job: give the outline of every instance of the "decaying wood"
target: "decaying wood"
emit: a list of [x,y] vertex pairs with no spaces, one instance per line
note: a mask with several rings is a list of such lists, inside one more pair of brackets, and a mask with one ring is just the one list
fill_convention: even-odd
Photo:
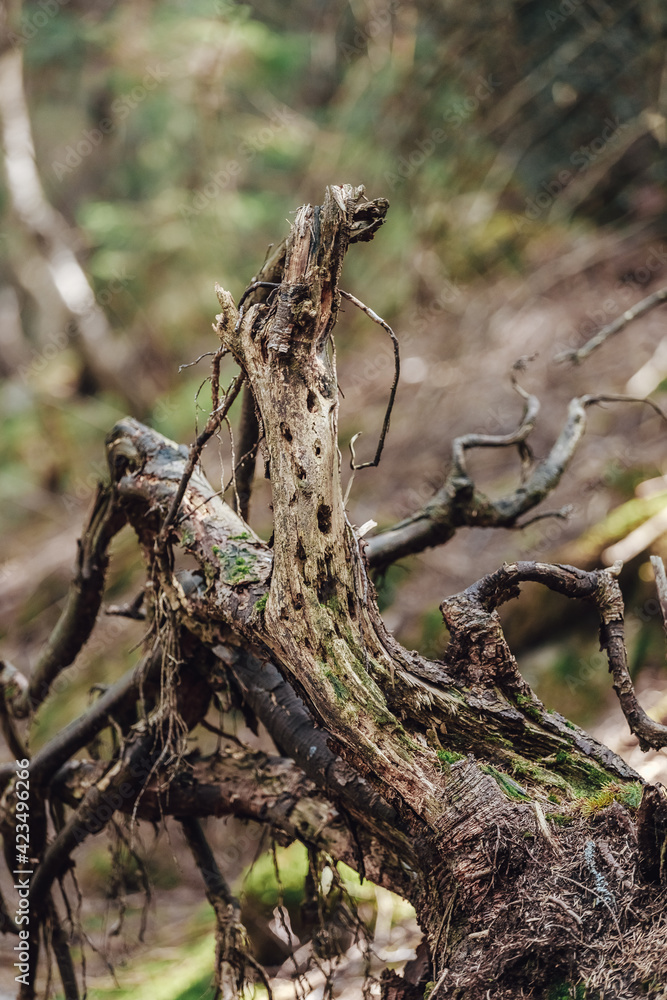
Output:
[[[625,661],[622,600],[614,569],[589,572],[538,563],[513,563],[442,602],[450,643],[436,662],[403,649],[384,627],[369,570],[448,539],[460,525],[512,526],[556,487],[584,431],[586,408],[603,396],[574,399],[565,425],[551,452],[511,496],[493,502],[480,493],[466,470],[465,451],[481,447],[525,447],[539,404],[519,387],[526,409],[518,430],[502,437],[470,435],[454,442],[452,470],[431,505],[366,544],[347,519],[342,493],[337,433],[339,397],[332,337],[340,303],[342,264],[350,244],[370,240],[385,218],[387,202],[367,199],[363,188],[329,187],[323,205],[299,208],[289,236],[271,255],[238,303],[221,287],[216,327],[223,350],[233,353],[241,372],[222,404],[216,392],[206,434],[245,384],[246,445],[261,441],[271,481],[274,529],[270,546],[240,516],[248,507],[252,478],[248,465],[239,512],[227,505],[196,467],[204,438],[187,450],[130,418],[120,421],[108,436],[110,526],[130,522],[147,562],[146,610],[151,629],[144,661],[33,758],[42,788],[71,811],[53,839],[43,836],[30,899],[36,924],[48,919],[51,886],[66,868],[78,843],[104,828],[115,810],[149,821],[176,815],[198,866],[209,873],[205,888],[218,922],[217,975],[224,996],[233,996],[245,975],[262,975],[248,957],[236,909],[197,819],[231,813],[269,825],[283,840],[300,839],[313,852],[326,852],[411,901],[424,933],[424,955],[405,977],[385,978],[384,998],[547,996],[554,984],[581,985],[608,995],[657,996],[667,980],[664,917],[667,839],[664,797],[607,748],[541,704],[523,678],[503,634],[496,608],[531,580],[596,606],[617,692],[631,728],[645,746],[667,746],[667,729],[649,720],[637,704]],[[265,726],[279,753],[271,757],[223,740],[218,754],[205,756],[184,741],[220,692]],[[116,756],[102,763],[71,758],[111,721],[125,736]],[[3,833],[10,838],[15,817],[11,769],[0,770]],[[197,569],[175,570],[177,552],[187,552]],[[7,714],[22,701],[0,685]]]

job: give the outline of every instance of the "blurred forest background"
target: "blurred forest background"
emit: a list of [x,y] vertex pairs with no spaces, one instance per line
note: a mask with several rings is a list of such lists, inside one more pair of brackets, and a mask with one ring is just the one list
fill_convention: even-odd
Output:
[[[563,425],[570,397],[588,392],[647,394],[667,408],[667,337],[663,310],[638,321],[577,367],[554,361],[667,282],[667,120],[666,5],[660,0],[492,0],[488,3],[375,0],[259,0],[246,4],[225,0],[42,0],[4,6],[0,48],[0,97],[5,169],[0,177],[0,409],[3,417],[0,444],[0,627],[3,655],[27,672],[62,608],[82,523],[104,468],[104,436],[128,412],[178,441],[190,442],[207,406],[207,360],[180,370],[214,348],[215,280],[238,298],[301,203],[321,201],[326,184],[350,182],[390,201],[388,220],[371,245],[351,249],[342,284],[392,324],[402,345],[403,375],[381,467],[357,473],[349,498],[350,519],[386,527],[418,509],[442,483],[454,437],[467,432],[506,433],[518,423],[523,407],[509,380],[514,362],[529,357],[519,381],[544,404],[531,441],[536,458],[543,457]],[[520,532],[461,531],[448,546],[402,562],[378,582],[386,621],[403,643],[436,658],[447,640],[437,605],[507,559],[537,558],[591,567],[623,558],[631,663],[645,707],[667,722],[664,634],[647,553],[667,554],[667,462],[664,425],[650,408],[635,403],[592,409],[586,437],[548,508],[572,507],[569,520],[542,520]],[[509,638],[527,677],[547,704],[597,733],[650,778],[667,780],[667,757],[639,752],[616,709],[592,614],[526,586],[524,598],[504,610]],[[336,333],[341,389],[341,451],[347,467],[349,441],[359,430],[358,456],[372,457],[392,378],[392,347],[366,317],[345,305]],[[68,687],[40,710],[30,738],[33,750],[89,703],[91,685],[112,682],[136,657],[142,624],[103,618]],[[173,939],[161,940],[160,962],[188,937],[177,915],[191,900],[198,877],[179,867],[177,835],[170,846],[146,836],[150,871],[170,901]],[[112,897],[96,928],[109,938],[115,904],[133,888],[98,837],[80,872],[86,894]],[[134,539],[124,532],[115,542],[107,602],[132,599],[142,581]],[[496,496],[514,487],[521,469],[515,453],[475,452],[470,467],[481,486]],[[365,900],[397,963],[408,935],[400,906],[383,896]],[[228,877],[238,879],[258,846],[246,832],[235,852],[232,824],[220,824],[218,844]],[[201,996],[213,951],[194,961],[208,917],[204,905],[192,932],[196,992],[170,978],[164,1000]],[[228,481],[236,416],[204,461],[212,482]],[[271,532],[268,485],[260,480],[251,508],[251,525],[266,538]],[[256,892],[257,906],[274,906],[279,895],[269,862]],[[90,996],[136,996],[108,985]],[[118,883],[115,898],[100,876],[110,871]]]

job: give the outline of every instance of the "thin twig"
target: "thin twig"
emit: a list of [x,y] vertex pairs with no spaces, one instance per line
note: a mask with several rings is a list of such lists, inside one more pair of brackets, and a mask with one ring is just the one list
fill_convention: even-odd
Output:
[[150,905],[152,898],[152,894],[149,876],[146,866],[143,860],[134,848],[122,829],[119,823],[112,819],[112,825],[117,835],[124,845],[137,865],[138,870],[144,892],[144,903],[142,907],[141,919],[138,940],[143,943],[144,939]]
[[656,292],[642,300],[611,323],[605,326],[579,349],[562,352],[556,356],[555,361],[559,363],[570,361],[578,364],[599,347],[608,339],[625,328],[629,323],[667,300],[667,287]]
[[465,451],[477,448],[502,448],[516,445],[520,447],[525,444],[527,438],[533,430],[540,408],[540,404],[537,397],[525,391],[517,381],[512,373],[512,385],[514,389],[524,400],[524,412],[520,423],[515,430],[504,435],[493,435],[472,433],[456,438],[452,445],[452,456],[455,469],[458,475],[467,477],[467,471],[465,461]]
[[667,414],[652,399],[645,397],[639,397],[621,394],[594,394],[581,397],[581,402],[583,406],[597,405],[606,402],[621,402],[642,403],[647,405],[653,409],[663,420],[667,422]]
[[535,514],[527,520],[513,526],[517,530],[521,530],[541,520],[552,518],[563,520],[568,520],[574,510],[574,505],[568,504],[557,510],[550,510]]
[[[229,436],[231,456],[232,470],[231,479],[234,492],[234,507],[235,511],[241,511],[241,504],[237,487],[236,468],[236,457],[234,441],[234,436],[232,427],[228,417],[225,417],[225,422],[228,430]],[[223,474],[224,476],[224,467]],[[247,506],[246,513],[247,515]]]
[[389,427],[390,419],[400,375],[400,355],[398,341],[394,332],[388,324],[371,309],[350,293],[340,289],[340,294],[351,302],[388,333],[392,341],[394,353],[395,370],[388,403],[382,428],[374,460],[356,465],[354,458],[354,452],[352,452],[351,467],[354,470],[378,466],[383,449],[385,440]]
[[213,357],[216,352],[206,352],[198,357],[197,359],[192,362],[180,365],[179,366],[178,371],[179,373],[184,370],[197,365],[202,360],[207,357]]
[[242,371],[234,380],[223,401],[210,415],[204,428],[190,448],[190,454],[178,488],[163,522],[155,543],[155,552],[163,553],[170,529],[175,519],[184,496],[189,482],[205,445],[216,432],[238,395],[245,379],[245,375]]
[[72,663],[88,639],[94,627],[102,599],[108,562],[108,548],[112,539],[125,524],[125,515],[116,502],[114,491],[100,482],[87,524],[79,544],[76,570],[63,611],[45,646],[33,671],[28,689],[13,702],[12,709],[15,715],[21,717],[35,710],[45,699],[55,678]]
[[241,297],[236,308],[240,311],[242,306],[248,296],[255,291],[261,288],[269,288],[274,289],[279,287],[280,283],[260,280],[261,281],[256,281],[246,288]]
[[600,893],[578,881],[566,876],[555,870],[555,876],[571,883],[586,891],[593,895],[605,905],[609,912],[613,920],[617,930],[620,939],[623,937],[617,918],[612,908]]
[[490,498],[477,489],[466,468],[464,455],[468,449],[479,447],[504,447],[522,444],[532,429],[539,406],[538,400],[524,392],[513,378],[514,389],[526,400],[526,408],[518,429],[506,435],[487,435],[469,434],[456,439],[452,446],[452,468],[443,485],[423,507],[414,514],[370,539],[365,553],[370,567],[381,571],[401,558],[447,542],[461,526],[515,528],[519,517],[536,507],[556,488],[569,464],[583,435],[587,421],[587,409],[594,405],[607,402],[637,402],[649,405],[662,419],[667,420],[667,416],[653,400],[618,394],[599,394],[576,397],[570,401],[567,419],[549,453],[531,472],[527,480],[512,493],[497,499]]
[[245,979],[245,966],[250,965],[266,987],[269,998],[272,998],[271,988],[265,971],[260,964],[249,955],[244,945],[245,931],[240,921],[240,906],[220,870],[212,850],[197,818],[190,816],[185,816],[178,819],[195,862],[202,875],[206,896],[214,911],[216,922],[216,985],[219,992],[224,980],[224,965],[230,966],[236,980],[239,972]]

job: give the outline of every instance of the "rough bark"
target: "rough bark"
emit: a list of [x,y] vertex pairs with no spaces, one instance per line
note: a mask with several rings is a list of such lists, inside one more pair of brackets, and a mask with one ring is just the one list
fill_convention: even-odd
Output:
[[[156,691],[116,759],[103,764],[66,762],[113,712],[136,696],[147,666],[124,680],[34,759],[42,774],[55,775],[51,793],[74,810],[51,844],[44,847],[31,888],[36,919],[45,912],[51,885],[66,865],[81,831],[95,833],[104,794],[119,793],[119,809],[140,817],[179,815],[198,866],[211,860],[196,817],[234,812],[342,859],[413,902],[423,931],[427,958],[415,975],[387,976],[384,997],[548,997],[555,984],[626,996],[658,996],[667,980],[667,955],[664,948],[667,809],[662,789],[646,785],[618,756],[539,702],[521,676],[495,610],[529,579],[595,605],[600,615],[601,637],[628,722],[646,746],[667,746],[666,729],[648,720],[637,704],[624,660],[622,600],[614,571],[589,572],[531,562],[507,565],[441,605],[451,638],[440,662],[404,650],[383,626],[368,570],[448,538],[458,525],[472,522],[507,526],[549,494],[565,469],[583,431],[586,406],[602,397],[573,401],[568,421],[551,453],[515,495],[493,505],[479,493],[465,471],[464,452],[471,447],[522,445],[538,412],[530,396],[520,429],[500,440],[472,436],[454,443],[454,470],[430,510],[365,545],[347,518],[342,495],[337,440],[338,390],[332,336],[340,302],[340,274],[349,243],[368,241],[383,222],[388,204],[366,199],[363,188],[329,187],[323,205],[300,208],[290,233],[238,303],[221,288],[217,328],[223,348],[232,352],[242,371],[225,402],[214,396],[214,419],[244,382],[257,412],[271,482],[274,522],[270,547],[218,496],[196,467],[202,441],[187,450],[129,418],[118,423],[108,438],[112,509],[134,527],[148,564],[147,609],[153,623],[151,658],[160,665],[166,649],[179,666]],[[212,693],[223,691],[268,728],[282,757],[271,758],[231,747],[214,758],[183,754],[183,735],[205,716]],[[218,918],[218,978],[230,991],[242,965],[236,911],[217,874],[207,891]],[[12,832],[11,775],[5,775],[3,832]],[[173,571],[177,548],[195,558],[197,571]],[[130,781],[138,757],[151,762]],[[166,748],[176,761],[165,772]]]

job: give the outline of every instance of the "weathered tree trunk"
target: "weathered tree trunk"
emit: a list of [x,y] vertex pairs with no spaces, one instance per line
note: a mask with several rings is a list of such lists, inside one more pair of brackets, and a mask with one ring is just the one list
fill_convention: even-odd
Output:
[[[147,600],[154,623],[154,646],[140,670],[104,697],[115,706],[134,702],[141,679],[147,686],[164,649],[178,662],[172,694],[156,685],[143,723],[135,725],[111,771],[99,764],[65,763],[108,718],[108,708],[75,723],[31,762],[43,782],[57,771],[52,793],[76,809],[46,849],[33,882],[33,911],[43,919],[48,892],[96,809],[96,785],[132,788],[117,808],[154,820],[162,812],[191,818],[228,813],[255,818],[338,858],[411,901],[416,910],[428,949],[427,969],[385,977],[386,998],[564,996],[578,984],[609,997],[659,996],[667,984],[666,899],[667,803],[662,789],[644,783],[620,758],[559,715],[546,711],[521,676],[503,637],[496,609],[528,579],[595,604],[600,614],[601,637],[628,720],[646,747],[667,745],[667,730],[645,718],[634,698],[624,659],[621,600],[613,570],[593,573],[532,563],[511,564],[441,605],[451,638],[440,662],[404,650],[384,628],[368,566],[386,566],[401,555],[447,539],[461,523],[511,524],[555,486],[582,432],[589,398],[574,401],[562,437],[523,490],[496,505],[476,491],[464,468],[465,448],[522,442],[532,426],[531,400],[519,431],[505,439],[460,439],[451,476],[429,508],[366,545],[347,518],[342,495],[337,434],[338,392],[332,336],[340,299],[339,278],[348,244],[368,240],[383,221],[387,204],[366,199],[362,188],[330,187],[322,206],[300,208],[291,231],[237,306],[221,288],[217,332],[242,369],[234,393],[246,382],[246,408],[254,401],[273,496],[273,546],[265,545],[194,468],[197,456],[130,419],[119,422],[109,437],[112,509],[135,528],[150,568]],[[179,749],[181,736],[205,714],[211,692],[228,688],[269,729],[282,758],[190,756],[187,767],[172,764],[172,794],[160,792],[161,762]],[[240,939],[220,930],[219,967],[242,951]],[[179,547],[197,559],[199,571],[177,574],[172,567]],[[232,902],[211,890],[220,926],[235,919]],[[202,845],[196,828],[187,827],[188,842],[202,868]],[[150,766],[131,778],[139,754],[150,755]],[[215,395],[212,426],[226,405]],[[155,751],[154,733],[161,733],[162,755]]]

